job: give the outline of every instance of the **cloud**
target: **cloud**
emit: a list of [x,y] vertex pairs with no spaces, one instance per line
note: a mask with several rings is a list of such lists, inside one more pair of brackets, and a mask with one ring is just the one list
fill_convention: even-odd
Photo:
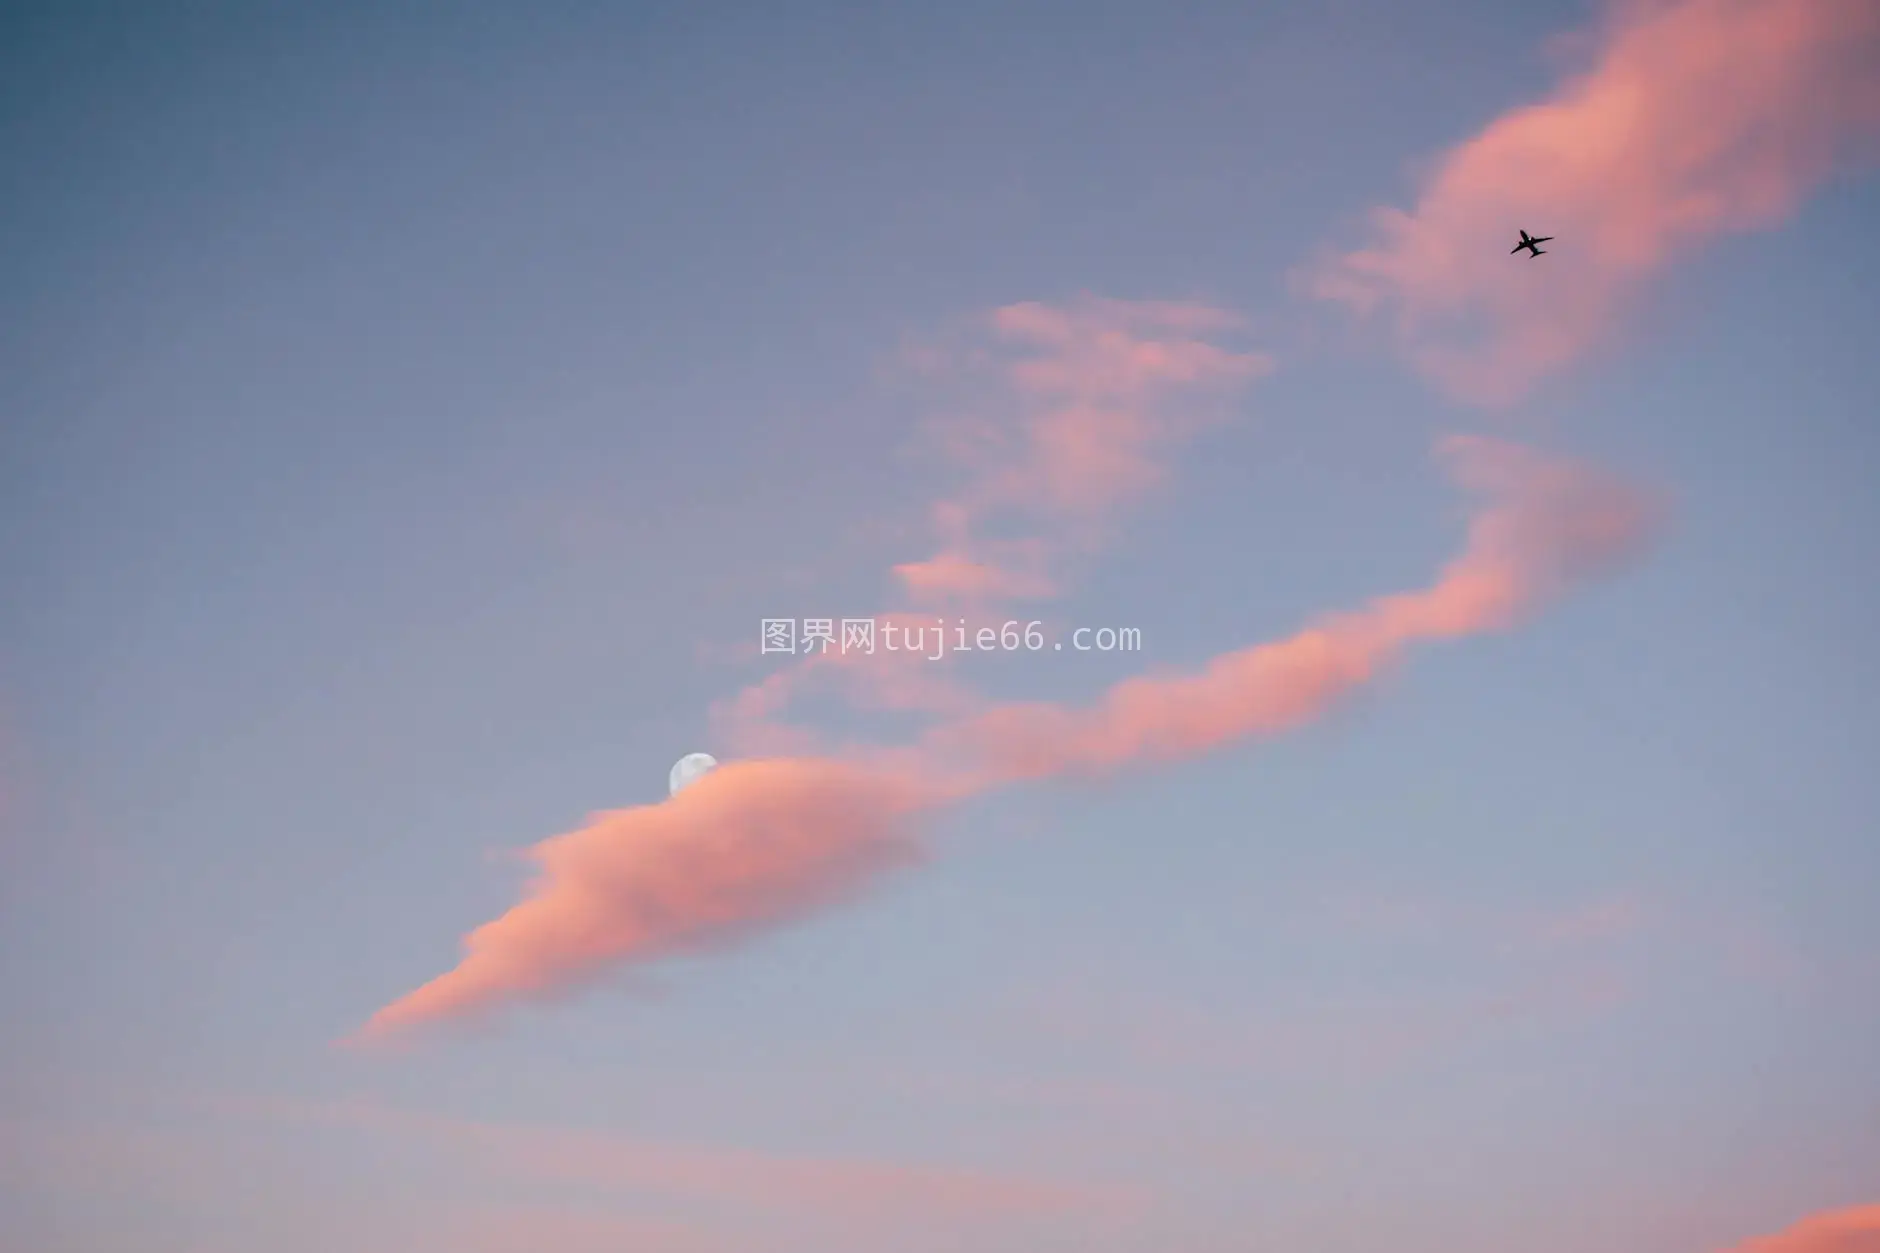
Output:
[[779,1155],[735,1149],[682,1146],[591,1130],[475,1121],[417,1113],[358,1100],[330,1104],[278,1103],[262,1111],[299,1123],[336,1126],[430,1143],[480,1164],[497,1176],[647,1192],[664,1198],[692,1200],[846,1224],[897,1221],[965,1222],[1114,1212],[1136,1208],[1145,1198],[1136,1189],[948,1166],[867,1159]]
[[1880,1253],[1880,1205],[1868,1205],[1815,1214],[1774,1235],[1753,1239],[1737,1246],[1729,1253]]
[[475,1014],[500,1002],[553,995],[620,964],[712,947],[755,927],[780,924],[850,894],[879,875],[917,858],[918,848],[901,830],[901,821],[931,799],[911,778],[831,760],[777,759],[727,762],[667,802],[598,814],[586,827],[536,844],[528,853],[538,870],[521,903],[469,934],[458,966],[376,1012],[361,1033],[368,1040],[436,1020]]
[[[1195,303],[1125,301],[1086,296],[1061,306],[1030,302],[1000,307],[972,321],[966,334],[906,346],[902,362],[922,375],[969,387],[970,400],[928,430],[933,452],[963,475],[956,491],[932,505],[928,519],[936,547],[929,557],[895,565],[892,572],[904,602],[924,608],[875,614],[883,628],[932,628],[939,607],[965,610],[1053,597],[1063,589],[1068,564],[1100,547],[1116,514],[1164,482],[1169,458],[1185,440],[1226,416],[1222,404],[1238,387],[1272,369],[1269,357],[1224,346],[1214,338],[1245,330],[1244,318],[1228,310]],[[911,666],[904,654],[883,650],[813,653],[713,707],[717,737],[740,752],[810,754],[826,748],[814,733],[779,719],[802,696],[830,692],[861,708],[958,716],[983,701],[939,665]]]
[[[666,803],[600,815],[584,829],[538,844],[530,854],[540,870],[523,903],[469,935],[459,966],[379,1011],[362,1034],[376,1039],[413,1025],[477,1012],[502,1000],[553,993],[616,963],[645,960],[734,938],[746,928],[775,924],[845,893],[916,852],[898,825],[911,811],[941,799],[914,782],[926,766],[919,753],[872,753],[870,764],[838,763],[821,735],[780,721],[789,704],[807,691],[831,688],[851,706],[961,719],[985,703],[933,665],[884,648],[872,654],[838,651],[810,655],[715,707],[719,736],[739,751],[771,758],[715,772],[697,804]],[[1239,383],[1270,368],[1265,357],[1225,348],[1203,337],[1241,327],[1238,315],[1204,305],[1084,298],[1062,308],[1029,302],[994,310],[959,353],[923,348],[920,368],[957,370],[962,360],[994,368],[1000,401],[1016,405],[1016,424],[959,419],[940,430],[946,452],[968,472],[965,488],[932,510],[941,548],[931,559],[896,567],[903,587],[916,602],[977,602],[1049,595],[1056,588],[1055,565],[1065,552],[1094,544],[1109,513],[1159,482],[1162,454],[1212,417],[1193,393]],[[903,612],[874,615],[879,628],[932,627],[935,618]],[[1032,535],[993,533],[1016,525]]]
[[841,646],[841,619],[831,624],[839,642],[828,648],[798,655],[793,664],[780,669],[713,706],[715,733],[738,752],[755,755],[827,753],[830,745],[809,729],[776,721],[796,699],[810,692],[833,693],[855,709],[956,717],[984,704],[983,698],[940,666],[940,634],[950,628],[940,619],[928,613],[896,612],[874,614],[870,620],[877,641],[873,652]]
[[1532,920],[1532,929],[1536,938],[1546,944],[1556,946],[1594,945],[1620,940],[1636,934],[1645,924],[1646,910],[1637,896],[1626,894],[1606,897],[1574,910],[1544,915]]
[[[1303,278],[1312,294],[1390,317],[1405,349],[1422,370],[1452,393],[1484,404],[1503,404],[1610,338],[1638,286],[1656,270],[1717,236],[1770,226],[1790,214],[1804,196],[1846,160],[1871,156],[1880,133],[1880,8],[1870,0],[1681,0],[1617,5],[1595,40],[1591,68],[1568,79],[1544,101],[1507,112],[1436,162],[1413,209],[1378,208],[1369,245],[1314,266]],[[1560,239],[1541,262],[1505,255],[1518,227]]]
[[548,1248],[558,1253],[620,1253],[621,1249],[644,1253],[722,1253],[737,1246],[723,1238],[706,1234],[683,1222],[625,1216],[605,1210],[580,1210],[563,1205],[491,1206],[471,1205],[426,1228],[426,1234],[460,1253],[535,1253]]
[[1133,678],[1112,688],[1097,706],[1083,710],[1043,703],[1002,705],[932,733],[930,746],[945,759],[997,782],[1100,772],[1128,764],[1188,758],[1245,737],[1280,732],[1315,717],[1341,696],[1374,677],[1409,644],[1510,627],[1578,579],[1603,571],[1631,552],[1649,530],[1654,512],[1643,496],[1585,465],[1549,459],[1511,444],[1459,436],[1444,443],[1443,454],[1460,482],[1491,500],[1473,522],[1465,551],[1425,590],[1380,597],[1358,611],[1329,616],[1288,638],[1221,655],[1196,674]]
[[[963,489],[933,507],[931,520],[940,548],[931,557],[896,565],[894,572],[911,601],[925,605],[1037,599],[1056,594],[1062,560],[1097,543],[1108,516],[1161,484],[1167,453],[1220,416],[1203,402],[1271,370],[1269,357],[1216,344],[1208,336],[1242,329],[1240,316],[1211,306],[1169,302],[1131,302],[1087,297],[1063,306],[1021,302],[992,311],[968,345],[952,353],[926,346],[917,358],[928,371],[990,365],[1002,385],[1001,419],[983,413],[945,423],[935,434],[942,453],[967,472]],[[995,533],[1015,526],[1028,532],[1017,537]]]
[[1567,906],[1495,905],[1467,904],[1420,895],[1346,891],[1324,903],[1323,913],[1352,931],[1389,939],[1394,945],[1408,940],[1445,938],[1462,941],[1479,951],[1518,949],[1533,952],[1597,949],[1635,939],[1656,920],[1639,892],[1614,892]]
[[469,934],[459,966],[376,1013],[364,1028],[366,1038],[572,987],[611,967],[717,944],[830,904],[918,854],[902,825],[920,811],[1006,783],[1193,756],[1252,735],[1270,734],[1301,723],[1377,673],[1411,643],[1509,627],[1579,579],[1603,571],[1632,551],[1648,530],[1652,511],[1639,495],[1598,471],[1497,441],[1461,437],[1444,443],[1443,456],[1462,484],[1487,497],[1461,554],[1424,590],[1379,598],[1358,611],[1328,617],[1287,639],[1225,654],[1194,675],[1136,678],[1117,685],[1089,710],[1037,703],[989,706],[943,719],[915,742],[896,748],[857,751],[853,760],[791,758],[727,763],[667,802],[601,815],[584,828],[531,849],[539,873],[520,904]]
[[[982,1224],[1044,1224],[1061,1230],[1139,1213],[1155,1200],[1148,1190],[1122,1178],[1080,1175],[1060,1167],[1024,1168],[858,1153],[779,1152],[573,1126],[459,1117],[391,1105],[369,1096],[316,1100],[211,1090],[168,1093],[139,1112],[98,1119],[0,1117],[0,1189],[79,1214],[188,1211],[219,1216],[223,1240],[190,1248],[263,1248],[295,1243],[266,1237],[300,1220],[318,1223],[320,1247],[401,1250],[664,1250],[749,1249],[753,1233],[800,1232],[804,1247],[882,1247],[882,1237],[936,1228],[949,1235]],[[336,1140],[356,1168],[308,1182],[305,1171],[308,1144]]]

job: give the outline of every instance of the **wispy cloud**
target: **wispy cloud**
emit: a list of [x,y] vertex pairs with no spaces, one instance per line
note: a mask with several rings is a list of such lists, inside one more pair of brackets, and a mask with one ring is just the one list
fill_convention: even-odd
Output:
[[1023,1044],[1049,1043],[1076,1057],[1078,1066],[1101,1072],[1109,1068],[1226,1083],[1252,1075],[1293,1084],[1347,1085],[1388,1079],[1503,1042],[1528,1030],[1573,1031],[1605,1018],[1638,996],[1638,981],[1611,963],[1564,963],[1528,954],[1483,967],[1459,979],[1451,962],[1438,980],[1421,980],[1386,961],[1377,968],[1379,977],[1361,985],[1317,986],[1309,997],[1285,1001],[1187,1000],[1167,993],[1118,992],[1112,986],[1077,986],[1072,980],[1031,987],[1011,1000],[1004,1024]]
[[909,664],[936,646],[930,641],[943,624],[933,614],[905,611],[872,614],[873,627],[884,640],[890,630],[896,633],[892,649],[884,642],[873,652],[840,648],[806,653],[719,703],[712,710],[717,737],[738,752],[748,754],[812,754],[831,751],[825,738],[809,727],[782,721],[794,703],[809,694],[830,694],[855,709],[956,717],[983,706],[983,697],[936,659],[922,664]]
[[[1592,41],[1592,63],[1538,103],[1510,110],[1436,162],[1412,209],[1378,208],[1369,244],[1310,267],[1305,284],[1316,295],[1387,316],[1416,365],[1450,391],[1480,403],[1505,403],[1610,337],[1640,283],[1661,267],[1715,237],[1780,222],[1845,159],[1871,157],[1880,134],[1880,7],[1867,0],[1678,0],[1618,4]],[[1559,238],[1547,259],[1535,262],[1505,256],[1518,227]]]
[[1443,455],[1459,481],[1489,499],[1473,521],[1465,551],[1426,589],[1377,598],[1360,610],[1328,616],[1288,638],[1221,655],[1197,673],[1125,680],[1088,710],[1041,703],[1005,705],[936,730],[927,741],[935,756],[999,782],[1105,771],[1126,764],[1191,757],[1246,737],[1283,731],[1318,715],[1337,699],[1373,678],[1409,644],[1511,627],[1572,583],[1627,557],[1650,528],[1653,511],[1643,496],[1588,466],[1547,458],[1510,444],[1476,438],[1453,438],[1443,445]]
[[566,1206],[473,1206],[449,1216],[430,1233],[441,1245],[463,1253],[537,1253],[548,1248],[556,1253],[692,1253],[728,1253],[740,1246],[726,1238],[706,1233],[684,1222],[628,1217],[602,1209],[576,1209]]
[[1596,948],[1635,938],[1653,922],[1653,910],[1638,892],[1614,892],[1574,904],[1548,907],[1500,902],[1483,905],[1441,900],[1422,895],[1346,891],[1326,902],[1322,913],[1345,928],[1397,942],[1409,939],[1461,940],[1477,946],[1538,952]]
[[1120,301],[1088,297],[1064,306],[1024,303],[995,309],[962,344],[925,347],[920,359],[928,369],[990,371],[1002,386],[989,408],[944,422],[934,434],[937,448],[965,474],[964,486],[932,507],[931,520],[939,548],[933,555],[894,567],[904,591],[917,605],[970,604],[1046,597],[1059,590],[1063,562],[1099,543],[1113,514],[1161,484],[1169,454],[1224,413],[1212,401],[1272,369],[1269,356],[1216,343],[1221,336],[1243,330],[1242,319],[1229,311],[1198,304]]
[[[1272,358],[1233,343],[1246,333],[1244,318],[1231,311],[1197,303],[1118,300],[1086,296],[1060,306],[1029,302],[999,307],[944,335],[906,346],[902,362],[924,378],[963,391],[963,399],[926,429],[926,447],[957,480],[928,510],[930,554],[894,565],[893,603],[873,617],[882,629],[933,631],[938,610],[976,611],[1063,593],[1079,562],[1101,549],[1122,513],[1167,481],[1171,459],[1197,434],[1230,418],[1242,387],[1273,369]],[[783,720],[791,705],[813,694],[832,695],[853,707],[958,717],[984,703],[943,664],[908,666],[905,653],[837,651],[809,654],[716,705],[712,717],[718,739],[739,753],[804,754],[828,749],[819,735]]]
[[[389,1176],[407,1182],[398,1205],[387,1211],[367,1201],[354,1214],[320,1213],[333,1247],[476,1250],[620,1248],[684,1251],[749,1248],[752,1231],[798,1230],[810,1247],[842,1235],[873,1245],[886,1232],[1104,1224],[1143,1212],[1155,1197],[1134,1182],[1025,1168],[1017,1170],[887,1156],[764,1151],[564,1125],[465,1118],[397,1106],[369,1096],[327,1100],[243,1096],[210,1090],[164,1100],[138,1116],[85,1122],[0,1118],[0,1186],[23,1194],[166,1207],[182,1198],[223,1215],[238,1214],[255,1198],[228,1193],[231,1177],[278,1204],[326,1210],[341,1179],[301,1188],[310,1131],[355,1141],[375,1200]],[[213,1248],[255,1247],[255,1240],[235,1238]],[[281,1218],[276,1210],[253,1215],[272,1226]]]
[[686,1147],[595,1130],[487,1122],[417,1113],[362,1100],[326,1104],[295,1103],[265,1107],[261,1112],[303,1124],[338,1126],[428,1144],[505,1177],[587,1185],[672,1200],[700,1201],[847,1224],[941,1220],[952,1222],[1128,1212],[1146,1201],[1138,1189],[955,1167],[868,1159],[769,1154],[735,1149]]
[[1631,552],[1650,529],[1651,509],[1637,493],[1600,472],[1500,442],[1456,438],[1443,446],[1444,458],[1461,483],[1486,497],[1463,551],[1428,589],[1377,598],[1361,610],[1327,617],[1288,638],[1221,656],[1194,674],[1131,679],[1086,710],[1047,704],[995,705],[943,720],[915,741],[899,747],[854,750],[852,759],[782,759],[731,763],[667,802],[603,815],[586,828],[539,844],[531,853],[539,872],[521,904],[469,934],[459,966],[379,1011],[364,1029],[367,1038],[569,988],[613,966],[717,943],[787,920],[850,893],[917,852],[902,824],[924,809],[1014,781],[1097,772],[1200,754],[1250,736],[1279,732],[1313,717],[1393,661],[1409,644],[1510,627],[1578,579],[1601,572]]

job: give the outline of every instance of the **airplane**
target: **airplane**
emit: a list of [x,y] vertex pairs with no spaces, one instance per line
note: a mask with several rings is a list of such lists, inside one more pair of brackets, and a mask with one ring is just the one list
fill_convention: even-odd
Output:
[[1550,241],[1553,237],[1531,237],[1524,229],[1520,231],[1521,240],[1511,251],[1511,255],[1518,253],[1524,248],[1528,249],[1532,257],[1537,257],[1545,251],[1536,246],[1541,243]]

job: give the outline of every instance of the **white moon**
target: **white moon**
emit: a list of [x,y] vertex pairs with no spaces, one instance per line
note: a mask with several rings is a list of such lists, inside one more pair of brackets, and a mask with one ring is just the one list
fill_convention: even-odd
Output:
[[672,767],[669,776],[669,794],[674,795],[720,764],[709,753],[693,752],[682,757]]

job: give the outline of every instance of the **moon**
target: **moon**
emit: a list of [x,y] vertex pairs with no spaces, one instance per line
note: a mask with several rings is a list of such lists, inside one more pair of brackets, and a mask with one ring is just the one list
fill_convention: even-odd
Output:
[[712,755],[702,752],[691,752],[680,758],[672,767],[669,776],[669,795],[676,795],[684,788],[713,769],[719,764]]

